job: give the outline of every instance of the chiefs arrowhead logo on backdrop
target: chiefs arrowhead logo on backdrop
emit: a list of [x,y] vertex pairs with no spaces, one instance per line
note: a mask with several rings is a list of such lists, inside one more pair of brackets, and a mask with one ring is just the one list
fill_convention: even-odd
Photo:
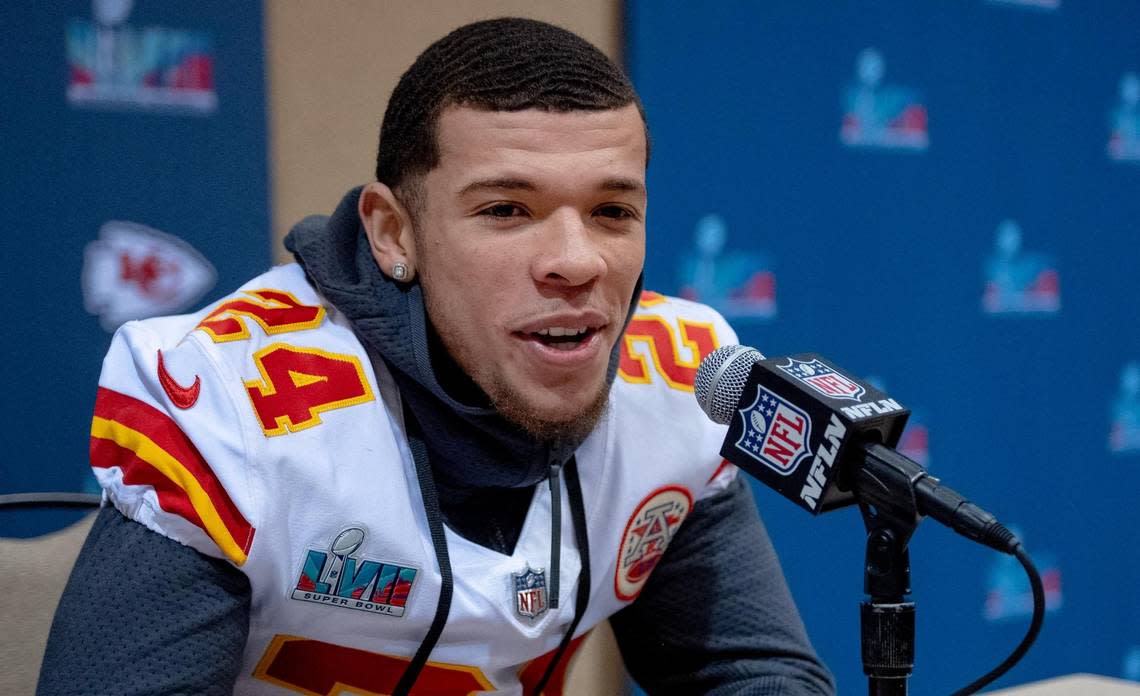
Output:
[[198,251],[181,239],[137,223],[122,221],[107,221],[100,230],[100,238],[86,246],[82,279],[85,306],[88,312],[99,316],[101,325],[110,332],[130,320],[178,312],[189,307],[211,288],[217,280],[214,268]]

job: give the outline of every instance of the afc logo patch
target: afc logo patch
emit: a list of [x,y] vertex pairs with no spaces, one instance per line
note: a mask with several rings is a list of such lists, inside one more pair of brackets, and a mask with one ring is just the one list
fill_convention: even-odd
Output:
[[658,489],[650,494],[638,505],[626,526],[618,552],[614,583],[616,596],[621,600],[633,600],[643,587],[650,574],[662,557],[671,539],[692,508],[693,500],[689,491],[680,485],[670,485]]

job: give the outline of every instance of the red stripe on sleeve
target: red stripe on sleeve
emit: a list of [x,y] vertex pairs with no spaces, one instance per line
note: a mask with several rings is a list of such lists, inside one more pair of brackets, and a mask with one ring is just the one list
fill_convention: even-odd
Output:
[[[254,536],[254,528],[243,516],[195,445],[182,431],[176,422],[165,413],[142,401],[110,389],[99,387],[95,408],[95,416],[116,422],[144,434],[183,465],[194,477],[210,499],[231,536],[244,553],[248,553]],[[109,466],[97,463],[93,437],[92,448],[92,463],[96,466]],[[201,526],[201,519],[194,523]]]
[[130,485],[144,485],[151,486],[157,494],[161,508],[166,511],[181,516],[206,532],[205,526],[184,490],[152,465],[136,456],[134,452],[111,441],[92,437],[90,446],[92,466],[101,468],[120,467],[123,472],[123,483]]

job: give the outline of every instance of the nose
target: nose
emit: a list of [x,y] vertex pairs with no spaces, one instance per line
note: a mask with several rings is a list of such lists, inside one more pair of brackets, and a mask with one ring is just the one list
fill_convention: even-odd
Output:
[[588,284],[605,274],[607,266],[602,250],[589,225],[575,209],[560,209],[550,216],[539,232],[537,242],[539,251],[533,256],[532,275],[536,281],[549,286],[575,288]]

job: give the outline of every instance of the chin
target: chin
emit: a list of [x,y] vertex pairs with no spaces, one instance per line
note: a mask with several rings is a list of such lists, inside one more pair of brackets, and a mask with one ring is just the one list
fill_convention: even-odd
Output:
[[609,385],[603,382],[600,386],[583,394],[576,394],[570,399],[555,390],[541,390],[545,399],[525,398],[516,389],[499,387],[488,392],[495,407],[504,418],[523,429],[537,439],[545,441],[580,441],[590,434],[608,405]]
[[556,407],[543,408],[539,407],[531,407],[527,409],[532,418],[553,424],[562,423],[569,424],[579,419],[583,413],[587,411],[592,402],[587,402],[573,405],[560,404]]

